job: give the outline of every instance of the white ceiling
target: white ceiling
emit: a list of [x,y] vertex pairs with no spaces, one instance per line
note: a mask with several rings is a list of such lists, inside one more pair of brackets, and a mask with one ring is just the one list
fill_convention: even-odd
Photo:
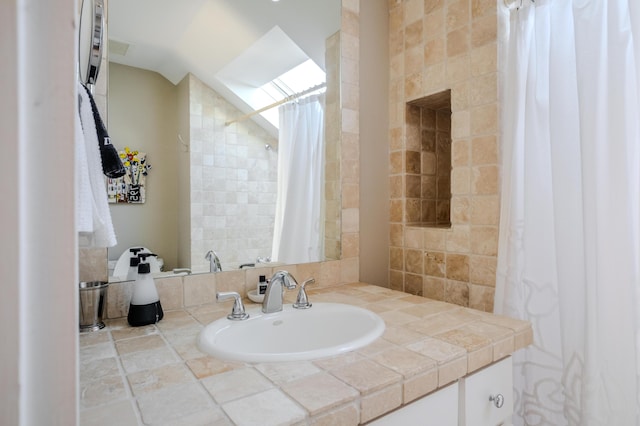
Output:
[[158,72],[174,84],[180,82],[188,72],[193,74],[246,113],[250,108],[229,89],[231,82],[258,87],[280,75],[309,57],[324,69],[325,39],[340,29],[340,0],[281,0],[277,2],[270,0],[109,0],[108,20],[109,40],[129,45],[125,55],[119,55],[111,48],[109,54],[110,61]]

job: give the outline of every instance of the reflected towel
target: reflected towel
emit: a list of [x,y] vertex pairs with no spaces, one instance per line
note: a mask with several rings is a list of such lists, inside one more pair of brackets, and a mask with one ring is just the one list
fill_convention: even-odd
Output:
[[111,247],[117,244],[108,204],[105,180],[103,175],[96,123],[94,117],[88,92],[82,84],[78,82],[77,88],[79,113],[76,120],[75,162],[76,166],[76,226],[79,236],[80,245],[88,247]]
[[97,138],[99,145],[103,173],[110,178],[118,178],[124,176],[126,172],[126,170],[118,153],[116,148],[112,144],[105,125],[104,124],[99,113],[97,106],[91,93],[87,87],[83,86],[89,98],[90,103],[97,134]]

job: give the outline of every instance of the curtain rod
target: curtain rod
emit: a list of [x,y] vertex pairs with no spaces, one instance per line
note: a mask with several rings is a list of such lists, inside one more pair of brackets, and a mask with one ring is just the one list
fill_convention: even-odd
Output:
[[261,113],[265,111],[273,108],[301,97],[326,87],[326,83],[322,83],[317,85],[303,91],[284,98],[281,100],[271,104],[235,119],[225,122],[225,126],[245,120],[253,116]]

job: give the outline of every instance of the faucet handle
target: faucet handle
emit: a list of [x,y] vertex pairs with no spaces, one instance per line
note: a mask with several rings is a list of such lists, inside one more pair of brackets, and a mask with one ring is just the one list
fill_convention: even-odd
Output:
[[313,305],[309,302],[305,287],[306,285],[315,283],[315,278],[311,278],[306,280],[301,284],[296,301],[293,305],[293,308],[300,309],[308,309]]
[[247,314],[239,293],[235,292],[216,292],[216,300],[219,301],[231,298],[234,298],[234,303],[231,314],[227,315],[227,318],[234,321],[245,320],[249,318],[249,314]]

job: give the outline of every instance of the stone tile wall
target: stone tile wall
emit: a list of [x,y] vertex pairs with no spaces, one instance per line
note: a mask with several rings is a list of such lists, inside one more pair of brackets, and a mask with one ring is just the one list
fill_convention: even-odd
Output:
[[[391,196],[390,205],[391,226],[390,237],[390,288],[487,311],[493,309],[498,232],[499,202],[497,68],[497,7],[494,0],[389,0],[390,96],[390,152],[389,165]],[[408,213],[411,203],[405,192],[408,168],[407,153],[410,148],[407,130],[407,103],[451,89],[451,228],[409,226]]]

